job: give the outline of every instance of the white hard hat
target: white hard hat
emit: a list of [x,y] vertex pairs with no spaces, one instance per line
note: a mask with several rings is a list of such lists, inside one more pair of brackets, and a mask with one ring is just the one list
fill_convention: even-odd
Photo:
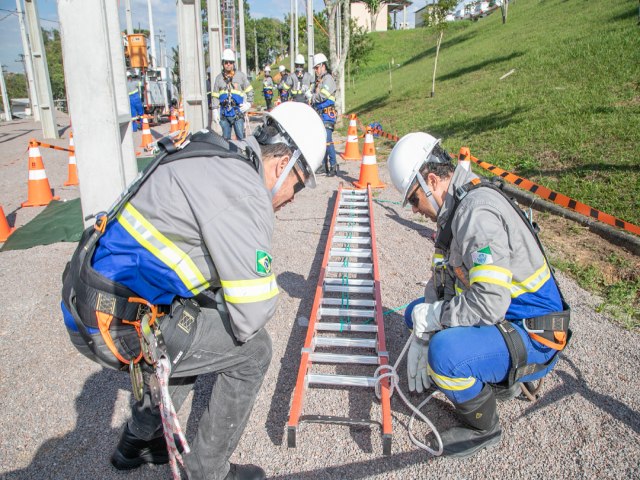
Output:
[[305,59],[303,55],[301,54],[297,54],[295,58],[295,60],[294,64],[297,65],[304,65],[305,63]]
[[211,66],[207,67],[207,72],[205,73],[210,74],[211,72],[211,67],[209,67]]
[[[295,145],[301,156],[297,160],[298,165],[302,168],[305,173],[307,186],[314,189],[316,185],[315,172],[320,166],[324,158],[326,150],[326,132],[323,122],[313,108],[303,102],[283,102],[265,115],[274,120]],[[295,151],[292,160],[296,158]]]
[[280,65],[278,68],[279,72],[281,73],[285,71],[286,69],[287,68],[283,65]]
[[236,61],[236,57],[234,52],[230,49],[225,49],[223,52],[222,57],[222,61],[230,61],[234,62]]
[[392,150],[388,158],[387,165],[392,181],[395,187],[403,197],[403,205],[407,204],[407,196],[411,187],[414,183],[421,168],[426,163],[446,163],[451,161],[447,154],[440,148],[435,148],[440,145],[441,140],[423,132],[414,132],[403,136],[396,144]]
[[266,65],[268,66],[265,66],[264,71],[267,72],[271,72],[271,70],[270,66]]
[[126,74],[127,77],[131,77],[131,75],[132,75],[130,71],[127,71]]
[[313,66],[315,67],[322,63],[327,63],[328,61],[326,56],[322,53],[317,53],[319,54],[315,54],[313,58]]

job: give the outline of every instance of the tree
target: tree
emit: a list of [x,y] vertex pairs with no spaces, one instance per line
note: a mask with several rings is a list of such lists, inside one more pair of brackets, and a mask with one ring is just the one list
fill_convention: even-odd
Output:
[[382,6],[388,2],[384,0],[361,0],[365,4],[370,15],[370,32],[376,31],[375,26],[377,22],[377,18]]
[[66,91],[64,77],[63,62],[60,33],[56,28],[49,31],[42,29],[43,39],[46,54],[53,99],[66,99]]
[[[336,102],[336,108],[339,114],[344,113],[344,106],[345,65],[347,57],[349,53],[350,37],[350,0],[324,0],[328,13],[329,39],[330,61],[332,72],[337,81]],[[341,44],[339,49],[337,33],[341,33]],[[341,21],[337,20],[340,12]]]
[[431,97],[435,97],[435,80],[440,47],[444,33],[448,26],[448,22],[444,19],[450,11],[454,9],[457,4],[457,0],[436,0],[427,10],[424,15],[425,23],[426,26],[435,30],[436,34],[436,54],[434,62],[433,78],[432,81]]
[[171,47],[172,51],[172,55],[173,67],[171,71],[172,72],[174,85],[176,85],[179,90],[180,86],[180,71],[179,50],[179,46]]

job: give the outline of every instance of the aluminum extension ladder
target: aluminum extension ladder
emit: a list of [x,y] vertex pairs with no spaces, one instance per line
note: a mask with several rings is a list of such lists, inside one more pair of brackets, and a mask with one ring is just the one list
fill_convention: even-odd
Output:
[[[287,427],[288,447],[296,447],[298,426],[303,422],[353,425],[376,424],[381,426],[383,455],[391,455],[392,427],[389,378],[378,381],[382,414],[381,422],[324,415],[302,415],[304,400],[308,388],[313,386],[356,387],[376,388],[377,379],[374,375],[376,368],[388,364],[388,353],[386,349],[371,193],[370,185],[366,190],[343,189],[342,183],[338,190],[333,214],[304,346],[301,353],[301,360]],[[327,374],[314,373],[314,363],[340,365],[350,364],[367,365],[371,367],[371,376]]]

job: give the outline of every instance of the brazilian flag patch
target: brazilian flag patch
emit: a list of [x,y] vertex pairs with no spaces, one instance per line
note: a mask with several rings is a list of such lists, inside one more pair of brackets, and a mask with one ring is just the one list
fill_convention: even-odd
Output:
[[472,260],[475,266],[493,264],[493,259],[491,250],[489,246],[487,246],[471,254]]
[[263,276],[269,276],[272,272],[272,257],[267,252],[260,250],[256,250],[256,271],[258,275]]

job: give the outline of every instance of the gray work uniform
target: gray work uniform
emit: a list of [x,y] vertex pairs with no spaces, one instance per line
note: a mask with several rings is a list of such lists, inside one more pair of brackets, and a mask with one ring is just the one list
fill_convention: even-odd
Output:
[[304,95],[311,87],[312,77],[310,73],[304,72],[302,76],[300,77],[295,73],[291,75],[293,82],[293,86],[291,90],[291,94],[294,101],[306,103],[307,101]]
[[227,82],[224,72],[217,75],[212,86],[212,109],[220,108],[220,115],[226,117],[233,117],[237,115],[242,115],[238,107],[245,102],[253,103],[254,97],[254,93],[253,88],[246,75],[240,71],[236,71],[229,82]]

